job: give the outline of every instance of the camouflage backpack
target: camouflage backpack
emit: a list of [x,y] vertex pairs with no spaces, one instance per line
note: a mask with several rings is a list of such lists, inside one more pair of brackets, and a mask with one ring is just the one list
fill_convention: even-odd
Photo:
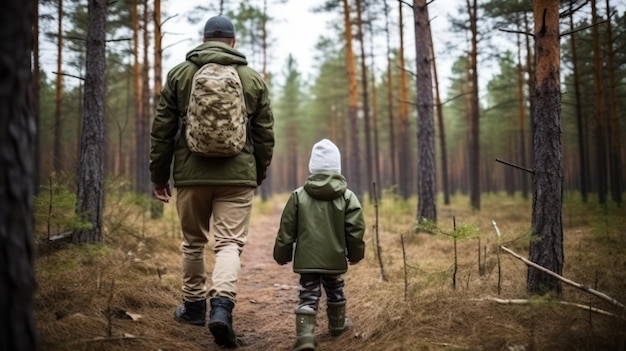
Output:
[[189,149],[196,154],[208,157],[222,157],[233,156],[242,150],[246,142],[246,134],[247,112],[242,84],[236,69],[236,65],[223,65],[215,63],[208,63],[201,67],[193,76],[189,102],[185,122],[185,136]]

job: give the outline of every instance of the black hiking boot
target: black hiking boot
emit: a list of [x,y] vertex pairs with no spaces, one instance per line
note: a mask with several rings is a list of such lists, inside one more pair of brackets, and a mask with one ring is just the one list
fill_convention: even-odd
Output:
[[174,317],[178,322],[185,323],[198,326],[204,326],[206,322],[206,300],[199,301],[184,301],[184,306],[178,306],[174,312]]
[[215,343],[222,347],[233,348],[237,347],[236,338],[232,324],[232,311],[234,307],[234,302],[227,298],[223,297],[215,297],[210,300],[211,308],[210,315],[210,319],[208,327],[215,339]]

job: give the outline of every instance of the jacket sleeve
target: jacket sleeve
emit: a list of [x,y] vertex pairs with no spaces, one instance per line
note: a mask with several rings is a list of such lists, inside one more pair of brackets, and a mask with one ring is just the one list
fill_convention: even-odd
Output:
[[361,205],[355,194],[348,190],[346,192],[345,230],[347,254],[348,261],[353,262],[358,262],[364,258],[365,244],[363,240],[365,229],[365,225],[363,213]]
[[297,193],[293,192],[283,210],[281,217],[279,230],[275,242],[273,256],[275,261],[279,263],[286,263],[292,261],[293,255],[293,246],[297,238]]
[[151,137],[150,165],[151,179],[152,183],[162,184],[166,183],[170,177],[170,166],[172,161],[175,145],[175,141],[179,126],[179,115],[177,93],[177,80],[172,79],[171,71],[161,92],[159,101],[156,110],[156,114],[152,124]]
[[266,177],[267,170],[272,160],[274,144],[274,119],[271,106],[268,86],[258,73],[246,66],[241,66],[241,70],[246,72],[244,73],[240,72],[246,96],[246,105],[248,109],[251,139],[254,149],[254,155],[256,163],[257,179],[257,183],[259,186]]

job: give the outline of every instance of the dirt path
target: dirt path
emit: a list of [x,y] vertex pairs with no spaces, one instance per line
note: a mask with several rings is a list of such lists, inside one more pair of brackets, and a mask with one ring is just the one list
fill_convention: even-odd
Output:
[[[240,346],[237,350],[246,351],[270,350],[275,351],[290,350],[295,338],[294,309],[298,301],[298,275],[292,272],[291,265],[280,266],[275,263],[272,256],[274,241],[278,227],[282,206],[278,205],[269,213],[251,220],[248,242],[242,256],[242,270],[240,278],[238,299],[234,312],[234,325]],[[333,340],[328,334],[325,314],[319,313],[316,331],[317,338],[319,345],[318,350],[332,350],[331,344]],[[197,340],[202,344],[207,346],[209,350],[221,350],[213,344],[211,335],[207,331],[205,335],[209,340]]]
[[265,215],[258,219],[251,221],[248,243],[242,256],[242,271],[240,280],[238,301],[234,313],[234,323],[238,337],[242,345],[241,350],[289,350],[292,344],[295,333],[293,320],[294,316],[293,311],[297,302],[298,286],[298,276],[292,272],[290,265],[280,266],[275,263],[272,256],[275,235],[278,229],[280,214],[283,208],[275,207],[270,215]]

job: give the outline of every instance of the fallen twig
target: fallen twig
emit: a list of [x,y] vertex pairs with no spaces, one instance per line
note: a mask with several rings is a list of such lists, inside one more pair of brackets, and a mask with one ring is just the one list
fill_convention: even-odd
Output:
[[469,350],[470,348],[465,346],[461,346],[448,343],[445,343],[431,342],[431,344],[438,346],[448,347],[451,348],[465,350]]
[[578,283],[565,278],[560,275],[545,268],[522,257],[511,250],[501,245],[500,244],[500,249],[506,252],[519,259],[527,265],[537,269],[551,276],[560,280],[565,283],[587,292],[607,301],[612,304],[620,308],[621,315],[624,315],[625,306],[621,303],[613,298],[603,293]]
[[401,238],[401,242],[403,258],[404,274],[404,293],[405,303],[408,299],[408,282],[407,271],[406,254],[404,240],[404,236],[402,233],[400,237]]
[[382,281],[384,282],[388,281],[387,276],[385,272],[382,257],[382,250],[380,245],[379,234],[379,210],[378,197],[376,184],[377,183],[373,182],[373,189],[375,212],[375,224],[374,233],[376,254],[380,269],[381,277]]
[[161,340],[166,341],[166,339],[157,339],[140,336],[137,336],[129,334],[125,334],[125,335],[117,337],[97,337],[89,339],[82,339],[76,340],[65,345],[72,345],[88,343],[103,342],[118,341],[122,341],[126,340],[130,341],[145,340]]
[[[498,283],[497,287],[498,295],[502,294],[501,293],[501,266],[499,250],[498,249],[496,253],[497,257],[498,275]],[[498,244],[499,246],[501,242],[501,233],[494,220],[492,220],[492,223],[496,231]]]
[[[624,320],[626,320],[626,318],[604,310],[590,306],[566,301],[556,300],[558,301],[552,301],[559,304],[578,308],[600,314]],[[524,305],[532,303],[527,299],[503,299],[492,297],[488,297],[480,299],[475,299],[475,301],[492,301],[501,304],[506,304]]]

